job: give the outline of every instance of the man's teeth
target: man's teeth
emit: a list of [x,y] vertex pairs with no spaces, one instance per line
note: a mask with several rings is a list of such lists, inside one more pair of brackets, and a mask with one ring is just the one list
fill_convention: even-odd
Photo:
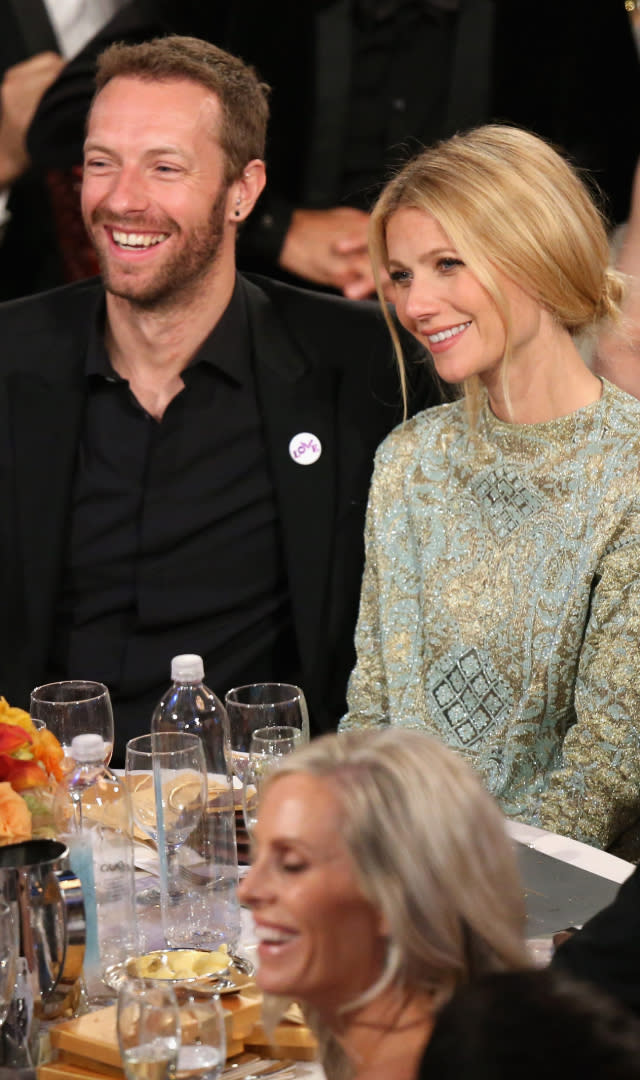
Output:
[[294,932],[282,930],[278,928],[266,927],[256,927],[256,937],[260,943],[279,944],[283,944],[290,940],[296,936]]
[[467,322],[432,335],[428,335],[429,342],[433,344],[446,340],[461,333],[470,325],[470,321]]
[[120,246],[134,248],[147,248],[155,245],[167,239],[168,234],[157,234],[129,233],[113,230],[113,240]]

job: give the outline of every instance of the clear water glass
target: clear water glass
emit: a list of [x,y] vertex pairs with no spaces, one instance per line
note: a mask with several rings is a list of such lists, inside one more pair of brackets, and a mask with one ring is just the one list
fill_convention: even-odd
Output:
[[243,810],[246,829],[250,834],[257,823],[260,789],[263,781],[278,765],[281,760],[304,745],[304,737],[302,731],[295,727],[287,726],[260,728],[252,736],[243,783]]
[[226,1057],[226,1038],[224,1014],[219,995],[198,993],[188,994],[185,998],[183,991],[181,995],[182,1039],[178,1060],[177,1073],[178,1080],[217,1080],[224,1068]]
[[177,1074],[178,1060],[181,1041],[181,1026],[177,1000],[174,990],[170,986],[154,984],[140,979],[124,979],[119,991],[117,1010],[117,1035],[123,1069],[127,1080],[174,1080]]
[[162,923],[165,943],[171,947],[193,946],[198,939],[197,910],[189,901],[194,889],[194,880],[189,868],[181,863],[181,850],[192,834],[202,830],[208,797],[208,782],[202,741],[198,735],[184,732],[161,732],[135,737],[126,744],[125,775],[131,798],[133,823],[152,840],[157,847]]

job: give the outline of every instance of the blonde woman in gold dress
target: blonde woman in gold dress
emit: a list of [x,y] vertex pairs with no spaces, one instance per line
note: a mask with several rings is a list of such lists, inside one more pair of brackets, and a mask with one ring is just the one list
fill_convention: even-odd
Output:
[[477,769],[508,815],[594,844],[640,854],[640,402],[595,375],[583,364],[573,338],[616,316],[623,291],[620,277],[608,269],[609,252],[603,223],[585,187],[570,166],[541,139],[518,129],[495,125],[455,137],[417,156],[385,189],[373,213],[371,240],[374,264],[389,273],[399,321],[429,349],[441,380],[465,387],[464,399],[419,414],[392,433],[378,451],[368,510],[367,555],[356,640],[357,663],[351,678],[343,730],[388,724],[427,729],[464,755]]

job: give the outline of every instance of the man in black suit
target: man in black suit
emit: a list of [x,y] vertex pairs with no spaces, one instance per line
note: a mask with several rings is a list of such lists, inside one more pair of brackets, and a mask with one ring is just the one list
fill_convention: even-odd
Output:
[[101,265],[102,278],[0,307],[0,498],[0,596],[0,689],[13,703],[25,705],[33,684],[62,677],[92,678],[109,684],[116,709],[116,763],[128,738],[147,729],[152,708],[167,684],[169,659],[178,652],[203,654],[208,681],[219,694],[243,682],[274,680],[300,683],[308,696],[315,732],[332,727],[342,711],[360,585],[364,512],[374,447],[400,416],[397,378],[386,328],[378,308],[235,275],[235,232],[254,207],[265,182],[263,151],[267,116],[266,90],[243,62],[204,42],[175,37],[143,46],[115,46],[102,58],[85,146],[83,216]]
[[510,0],[264,0],[202,2],[198,0],[132,0],[67,69],[45,95],[28,140],[34,159],[46,166],[67,167],[78,161],[96,54],[110,41],[137,41],[166,32],[193,34],[222,46],[252,64],[273,88],[267,157],[269,184],[239,240],[239,266],[263,272],[296,275],[308,282],[332,287],[354,298],[368,294],[372,285],[365,240],[368,210],[387,174],[420,145],[490,120],[518,124],[552,140],[582,167],[592,170],[608,201],[606,210],[615,222],[626,219],[633,172],[640,149],[640,132],[630,119],[629,104],[640,97],[640,69],[623,0],[540,0],[528,7]]

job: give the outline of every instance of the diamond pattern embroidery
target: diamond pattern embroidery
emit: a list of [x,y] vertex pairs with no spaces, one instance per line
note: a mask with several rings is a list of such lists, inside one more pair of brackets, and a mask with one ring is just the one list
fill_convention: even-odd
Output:
[[538,511],[544,502],[536,491],[528,487],[513,468],[499,468],[485,471],[472,481],[471,486],[488,517],[495,534],[499,538],[503,538],[511,534],[522,523]]
[[442,658],[434,668],[429,690],[440,725],[463,746],[471,746],[504,717],[512,702],[511,690],[503,681],[495,670],[487,654],[473,647],[461,653],[457,658],[450,656]]

